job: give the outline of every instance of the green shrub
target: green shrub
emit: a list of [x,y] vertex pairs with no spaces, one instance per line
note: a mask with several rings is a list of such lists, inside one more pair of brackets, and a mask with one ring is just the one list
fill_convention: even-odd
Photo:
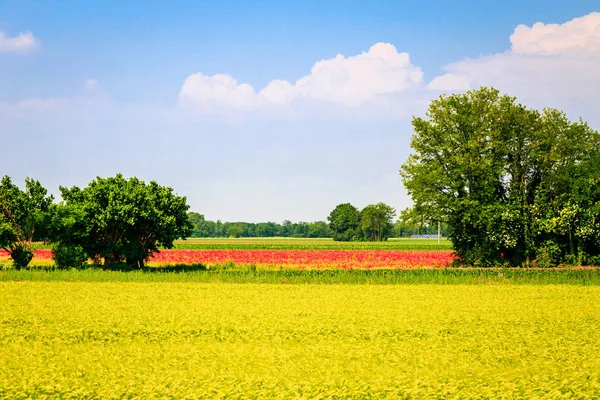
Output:
[[72,245],[58,244],[53,247],[53,259],[57,268],[61,269],[72,268],[80,268],[86,263],[88,259],[86,254],[82,247],[77,245]]
[[31,248],[24,246],[17,246],[11,253],[11,257],[13,261],[13,265],[15,269],[26,268],[29,263],[32,259],[34,255],[33,251]]
[[538,251],[536,261],[538,267],[547,268],[554,267],[561,263],[562,253],[560,246],[556,242],[551,240],[546,240],[542,245]]

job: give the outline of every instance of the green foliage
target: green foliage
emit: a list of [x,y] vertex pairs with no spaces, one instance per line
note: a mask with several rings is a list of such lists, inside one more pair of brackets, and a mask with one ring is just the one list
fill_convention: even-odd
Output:
[[34,256],[31,247],[34,238],[43,239],[37,231],[41,226],[47,212],[53,200],[53,196],[47,196],[47,190],[37,181],[27,178],[25,182],[25,190],[21,190],[18,186],[14,185],[9,177],[5,176],[0,182],[0,249],[4,249],[11,255],[14,267],[18,269],[26,267]]
[[148,184],[135,178],[126,179],[121,175],[110,178],[98,178],[83,189],[76,187],[69,189],[64,187],[60,188],[67,209],[58,208],[55,233],[55,240],[66,246],[81,246],[88,258],[95,260],[104,259],[104,265],[116,264],[124,262],[134,266],[143,266],[144,261],[161,246],[165,248],[173,248],[175,239],[188,237],[192,226],[188,219],[186,198],[175,195],[171,188],[161,186],[152,181]]
[[332,211],[328,217],[329,223],[329,229],[334,241],[373,241],[378,242],[385,241],[393,232],[393,221],[396,211],[391,207],[381,202],[376,204],[368,205],[361,211],[349,203],[340,204]]
[[237,222],[237,223],[232,224],[227,227],[226,232],[227,236],[233,238],[248,237],[248,225],[245,223],[241,222]]
[[264,222],[256,225],[255,232],[255,236],[258,237],[275,237],[277,234],[277,227],[275,223],[271,222]]
[[331,234],[329,226],[326,222],[322,221],[317,221],[309,223],[309,227],[308,238],[327,238],[331,237]]
[[360,214],[357,208],[349,203],[343,203],[335,207],[328,217],[329,225],[334,241],[347,241],[356,240],[360,235]]
[[17,269],[26,268],[32,259],[34,255],[33,250],[25,243],[19,242],[14,244],[11,250],[10,254],[13,261],[13,266]]
[[60,269],[75,268],[81,268],[88,260],[88,256],[82,247],[78,245],[59,243],[53,246],[53,259],[56,267]]
[[[426,119],[413,118],[414,135],[410,143],[414,151],[400,170],[404,183],[414,202],[413,213],[424,220],[435,221],[439,218],[447,223],[453,246],[465,264],[477,266],[510,265],[529,265],[540,256],[540,264],[582,263],[600,253],[600,205],[600,174],[600,135],[582,122],[570,122],[562,112],[550,108],[540,112],[516,103],[515,98],[501,95],[496,89],[484,88],[464,94],[443,96],[431,103]],[[546,246],[549,240],[557,244],[561,251]]]
[[366,206],[360,213],[360,221],[363,238],[368,241],[386,241],[393,229],[393,221],[396,211],[391,207],[381,202],[376,204]]
[[193,226],[193,228],[191,236],[195,238],[206,238],[229,237],[235,238],[250,237],[260,237],[264,238],[277,237],[312,238],[328,238],[332,236],[328,224],[322,221],[294,223],[286,219],[282,224],[271,222],[249,223],[251,222],[226,222],[206,220],[203,215],[191,211],[188,215]]
[[0,281],[12,282],[16,281],[121,282],[133,281],[140,282],[252,283],[279,284],[283,282],[290,284],[326,284],[381,285],[415,284],[460,285],[563,285],[600,286],[600,269],[583,267],[565,268],[447,268],[425,269],[376,269],[368,270],[360,269],[346,270],[334,269],[290,270],[286,269],[280,270],[259,269],[251,265],[238,265],[228,263],[208,267],[202,264],[193,264],[161,266],[149,266],[139,269],[123,264],[109,268],[62,269],[48,268],[33,268],[18,270],[10,269],[10,264],[5,264],[4,272],[0,272]]

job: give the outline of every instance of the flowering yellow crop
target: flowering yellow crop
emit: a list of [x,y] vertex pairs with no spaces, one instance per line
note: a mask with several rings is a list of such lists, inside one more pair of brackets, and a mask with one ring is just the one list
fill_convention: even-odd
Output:
[[600,397],[600,287],[571,286],[455,285],[292,285],[113,282],[0,282],[0,398],[58,397],[73,398],[171,397],[176,398],[328,398],[333,396],[357,398],[541,397]]

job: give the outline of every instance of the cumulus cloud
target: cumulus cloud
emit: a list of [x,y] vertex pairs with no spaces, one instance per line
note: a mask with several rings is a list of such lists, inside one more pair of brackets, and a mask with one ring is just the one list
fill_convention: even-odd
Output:
[[562,24],[546,24],[539,22],[530,27],[523,25],[519,25],[511,36],[512,51],[517,54],[532,54],[543,55],[600,53],[600,12],[594,12],[582,17],[574,19]]
[[179,97],[182,102],[195,105],[203,111],[212,111],[226,107],[241,110],[247,110],[266,105],[286,105],[296,100],[309,99],[329,102],[345,106],[355,106],[376,101],[380,97],[404,91],[422,85],[423,76],[421,69],[411,64],[409,54],[399,53],[393,45],[386,43],[377,43],[366,52],[354,56],[346,57],[340,54],[333,58],[316,62],[308,75],[302,77],[293,83],[283,80],[274,80],[256,94],[250,84],[238,83],[231,75],[215,75],[211,77],[198,73],[187,78],[182,87]]
[[283,99],[288,102],[295,98],[308,98],[329,101],[349,106],[355,106],[374,100],[379,96],[403,91],[420,85],[424,75],[419,68],[411,64],[409,53],[398,53],[393,45],[386,43],[377,43],[370,48],[368,52],[346,58],[340,54],[333,58],[315,63],[310,74],[299,79],[294,84],[284,81],[275,81],[268,85],[260,94],[272,101],[279,102]]
[[201,73],[197,73],[188,77],[183,84],[179,97],[180,101],[186,104],[195,106],[209,112],[216,112],[220,110],[229,108],[245,110],[252,109],[257,106],[257,96],[252,86],[246,83],[238,83],[236,79],[230,75],[226,74],[219,74],[212,76],[206,76]]
[[431,89],[449,91],[463,91],[483,86],[493,86],[507,93],[517,96],[519,100],[533,106],[548,106],[557,107],[591,119],[597,118],[595,110],[600,109],[600,13],[593,13],[580,18],[576,18],[561,25],[537,23],[530,27],[518,26],[511,37],[512,49],[505,52],[473,59],[467,59],[445,66],[446,73],[432,80],[427,86]]
[[471,86],[471,78],[466,74],[462,74],[459,72],[454,73],[448,73],[437,77],[432,80],[427,86],[431,89],[445,91],[456,91],[454,90],[464,91],[469,90]]
[[24,53],[30,51],[38,46],[39,42],[31,32],[24,32],[12,37],[7,36],[5,33],[0,31],[0,52],[9,53]]

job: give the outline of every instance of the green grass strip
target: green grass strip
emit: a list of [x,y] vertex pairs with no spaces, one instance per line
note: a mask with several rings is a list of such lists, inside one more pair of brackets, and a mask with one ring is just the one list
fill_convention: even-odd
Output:
[[191,282],[214,283],[257,283],[280,284],[370,284],[375,285],[398,284],[468,284],[472,285],[525,284],[541,285],[552,284],[585,285],[600,285],[600,269],[547,269],[543,270],[525,269],[453,269],[377,270],[257,270],[214,269],[207,270],[202,266],[179,266],[163,268],[149,268],[143,271],[105,270],[97,268],[91,268],[80,270],[52,270],[44,269],[8,270],[0,271],[0,281],[73,281],[106,282],[118,281],[141,282]]

